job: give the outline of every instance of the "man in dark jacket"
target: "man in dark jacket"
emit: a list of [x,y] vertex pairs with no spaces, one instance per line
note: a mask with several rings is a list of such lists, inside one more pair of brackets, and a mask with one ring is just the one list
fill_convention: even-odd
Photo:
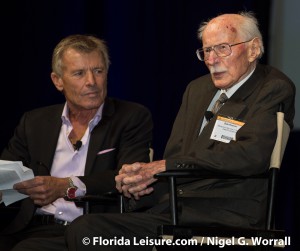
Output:
[[[150,112],[143,106],[135,103],[119,100],[107,97],[107,76],[109,65],[109,59],[107,47],[103,41],[93,36],[73,35],[62,40],[56,47],[53,53],[51,78],[57,89],[64,94],[66,100],[65,104],[60,104],[34,110],[24,114],[13,136],[8,145],[1,154],[1,159],[15,161],[22,160],[24,165],[32,169],[35,175],[33,179],[14,184],[14,189],[29,196],[20,203],[20,208],[16,216],[10,224],[2,229],[0,237],[0,251],[10,250],[17,243],[25,239],[36,237],[52,237],[63,236],[66,228],[71,222],[83,213],[81,208],[77,207],[74,202],[67,200],[87,194],[101,194],[115,189],[115,176],[123,164],[138,161],[144,161],[149,162],[149,148],[152,138],[152,120]],[[97,212],[106,212],[112,208],[100,207]]]

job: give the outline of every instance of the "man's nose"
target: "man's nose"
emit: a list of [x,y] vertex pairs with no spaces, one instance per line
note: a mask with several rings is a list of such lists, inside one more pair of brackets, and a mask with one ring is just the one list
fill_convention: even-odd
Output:
[[86,75],[86,80],[87,84],[92,85],[94,85],[96,83],[95,78],[93,71],[88,71]]
[[209,54],[206,54],[206,56],[205,60],[206,64],[211,65],[215,64],[219,58],[219,57],[213,48],[212,50],[207,53]]

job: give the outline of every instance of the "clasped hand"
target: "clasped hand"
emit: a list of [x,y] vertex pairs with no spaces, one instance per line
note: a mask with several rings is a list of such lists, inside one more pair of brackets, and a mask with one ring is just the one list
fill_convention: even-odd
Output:
[[124,164],[120,170],[118,175],[115,177],[116,185],[117,190],[125,196],[129,198],[133,196],[137,201],[140,197],[144,195],[149,194],[154,190],[150,185],[156,181],[154,175],[160,172],[165,171],[166,167],[165,166],[165,160],[159,160],[161,161],[156,161],[148,163],[143,163],[139,162],[131,164]]
[[64,196],[66,189],[68,186],[68,178],[60,178],[49,176],[36,176],[35,178],[14,184],[14,189],[21,193],[29,196],[33,200],[35,204],[42,206],[47,205],[51,203],[57,199]]

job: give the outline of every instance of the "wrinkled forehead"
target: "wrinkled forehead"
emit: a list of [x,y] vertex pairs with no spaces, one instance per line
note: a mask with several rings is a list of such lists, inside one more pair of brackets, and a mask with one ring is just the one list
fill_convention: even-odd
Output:
[[227,15],[222,15],[211,20],[207,25],[203,33],[203,36],[208,35],[213,33],[215,34],[219,34],[223,36],[229,37],[233,39],[237,38],[239,35],[239,25],[240,25],[242,21],[239,15],[231,14],[225,14]]

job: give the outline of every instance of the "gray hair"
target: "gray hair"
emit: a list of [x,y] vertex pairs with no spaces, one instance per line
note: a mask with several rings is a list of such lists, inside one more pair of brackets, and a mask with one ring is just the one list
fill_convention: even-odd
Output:
[[[264,47],[263,42],[262,35],[259,29],[258,21],[253,12],[241,12],[237,15],[239,15],[242,17],[242,21],[239,23],[239,27],[238,31],[241,36],[244,40],[248,40],[252,39],[256,37],[259,39],[260,43],[260,53],[259,58],[261,58],[264,52]],[[206,28],[208,24],[212,19],[209,20],[201,23],[197,32],[199,41],[203,41],[202,40],[203,33]]]
[[105,41],[91,35],[70,35],[59,42],[55,48],[53,52],[52,59],[52,71],[58,75],[58,76],[62,76],[62,71],[63,65],[62,58],[64,54],[67,50],[71,48],[77,51],[84,53],[90,53],[96,51],[103,56],[104,62],[107,72],[110,64],[110,61],[107,47]]

